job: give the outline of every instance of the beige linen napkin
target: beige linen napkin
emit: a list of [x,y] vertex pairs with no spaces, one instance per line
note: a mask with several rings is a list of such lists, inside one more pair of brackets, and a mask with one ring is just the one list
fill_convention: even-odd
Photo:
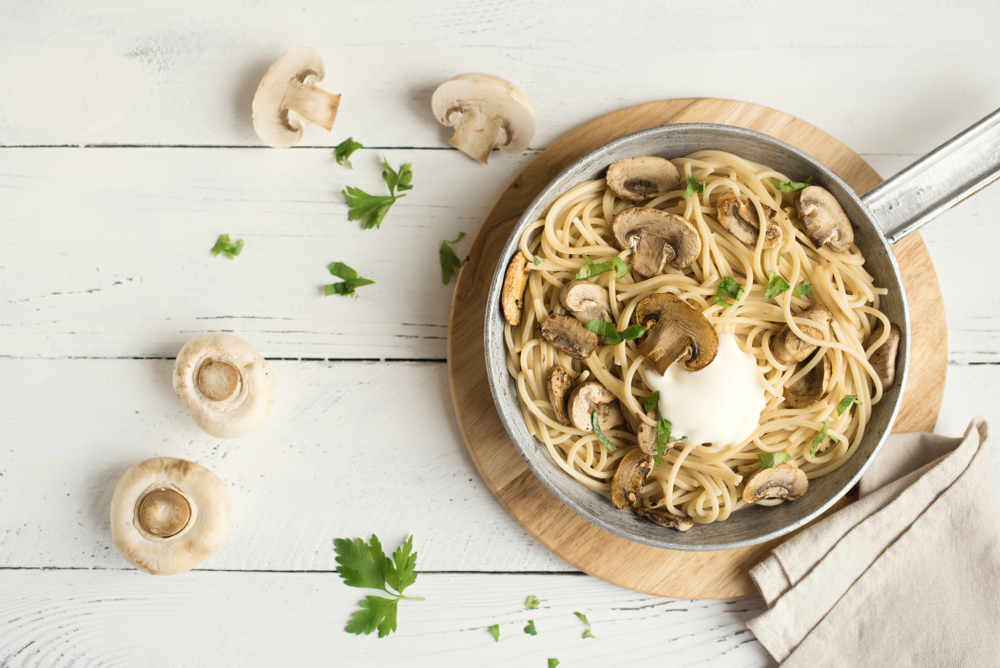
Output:
[[975,419],[962,439],[919,433],[892,435],[860,482],[860,500],[782,544],[750,573],[770,609],[747,624],[763,645],[785,667],[929,666],[1000,667],[1000,514],[990,466],[986,423]]

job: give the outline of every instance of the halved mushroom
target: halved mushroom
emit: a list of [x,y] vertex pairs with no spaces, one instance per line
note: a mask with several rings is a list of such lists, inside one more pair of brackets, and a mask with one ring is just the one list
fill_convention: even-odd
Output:
[[548,377],[547,387],[548,393],[557,421],[565,425],[571,424],[568,413],[567,406],[569,397],[573,389],[573,379],[566,368],[561,365],[556,365],[551,370]]
[[659,374],[663,375],[668,367],[676,361],[681,360],[688,371],[696,371],[705,367],[713,361],[718,351],[719,339],[715,328],[704,315],[673,294],[663,293],[649,296],[639,303],[636,310],[636,321],[647,329],[645,339],[638,346],[639,352],[649,359]]
[[[894,384],[896,360],[901,334],[900,329],[895,323],[891,323],[888,337],[884,343],[871,354],[869,361],[876,372],[882,384],[883,391],[887,391]],[[880,321],[878,326],[872,336],[871,341],[877,340],[883,333],[884,327]]]
[[679,171],[668,159],[652,156],[643,156],[617,161],[608,167],[606,177],[608,185],[619,198],[634,201],[648,200],[660,196],[677,188],[680,181]]
[[216,553],[226,541],[232,524],[232,503],[224,484],[214,473],[196,463],[177,458],[157,457],[135,464],[120,479],[114,491],[110,510],[112,538],[121,555],[137,569],[155,575],[169,575],[188,571]]
[[805,494],[809,485],[807,476],[798,468],[790,464],[782,464],[775,467],[762,469],[750,476],[745,484],[742,497],[745,503],[752,504],[765,499],[781,499],[793,501]]
[[585,432],[592,432],[592,415],[595,411],[598,416],[598,424],[602,432],[625,424],[625,418],[621,411],[619,402],[613,393],[597,381],[590,381],[582,384],[575,389],[570,396],[568,404],[568,410],[570,421],[574,427]]
[[783,395],[786,402],[793,408],[806,408],[820,401],[826,394],[829,383],[831,371],[831,363],[828,357],[824,354],[822,361],[818,363],[800,379],[785,386]]
[[800,191],[797,201],[797,207],[804,229],[817,249],[826,244],[835,252],[842,253],[850,249],[854,239],[853,229],[847,216],[840,204],[830,192],[819,186],[809,186]]
[[597,334],[587,329],[579,320],[562,314],[553,313],[538,327],[541,338],[563,352],[576,359],[584,360],[590,356],[596,349],[599,343]]
[[518,251],[511,260],[506,273],[501,295],[501,303],[506,320],[513,326],[519,325],[521,320],[523,307],[523,297],[527,284],[527,280],[531,269],[527,259],[522,252]]
[[322,58],[314,49],[307,47],[296,47],[289,50],[274,63],[261,80],[252,104],[252,114],[254,129],[265,143],[275,148],[283,148],[296,145],[301,141],[305,126],[311,123],[330,131],[337,115],[341,95],[328,93],[317,85],[325,78],[325,70]]
[[508,154],[518,154],[527,148],[536,131],[536,118],[534,110],[527,96],[509,81],[496,76],[480,73],[468,73],[453,77],[439,86],[432,96],[431,104],[434,115],[443,125],[456,127],[455,132],[449,143],[485,165],[494,146]]
[[173,387],[179,398],[197,424],[206,432],[219,438],[237,438],[251,433],[265,421],[273,405],[275,385],[275,376],[269,364],[251,344],[237,337],[226,334],[204,334],[188,341],[177,355],[173,373]]
[[635,505],[631,509],[634,513],[654,523],[667,528],[671,528],[680,531],[687,531],[693,527],[695,523],[688,519],[675,515],[662,508],[649,508],[639,505]]
[[612,501],[616,508],[623,509],[635,506],[639,501],[639,495],[644,487],[646,478],[653,466],[653,457],[638,449],[633,449],[622,459],[611,483],[611,495]]
[[[721,195],[716,202],[719,221],[729,233],[748,246],[756,246],[759,237],[760,223],[756,208],[749,203],[742,200],[735,194],[730,191]],[[768,206],[763,206],[766,219],[765,239],[763,245],[763,250],[769,250],[777,246],[782,242],[783,234],[781,226],[775,221],[776,211]]]
[[[640,448],[645,454],[654,455],[658,454],[656,450],[656,446],[657,426],[650,426],[641,420],[637,432],[637,440]],[[657,414],[655,410],[646,413],[646,417],[656,421]],[[673,443],[667,445],[668,450],[673,447]]]
[[673,268],[681,269],[691,265],[699,255],[702,245],[700,234],[695,226],[680,216],[657,209],[645,207],[634,207],[617,214],[612,224],[612,232],[616,243],[620,249],[633,248],[632,264],[635,271],[646,278],[661,275],[668,262]]
[[585,324],[592,320],[599,320],[612,323],[610,299],[608,291],[605,287],[585,280],[575,280],[566,284],[561,291],[559,297],[561,305],[581,322]]
[[[778,334],[770,339],[770,349],[776,360],[782,364],[789,365],[805,360],[818,346],[807,343],[792,332],[790,327],[786,324]],[[816,339],[827,339],[829,335],[829,326],[833,314],[824,306],[818,304],[809,307],[797,317],[812,321],[816,326],[799,326],[800,330],[806,334]]]

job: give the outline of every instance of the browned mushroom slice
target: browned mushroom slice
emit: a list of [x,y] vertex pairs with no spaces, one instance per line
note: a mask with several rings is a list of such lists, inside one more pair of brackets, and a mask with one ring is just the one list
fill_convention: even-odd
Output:
[[575,280],[566,284],[560,292],[560,303],[576,318],[585,324],[593,320],[612,322],[610,299],[608,290],[603,286],[583,280]]
[[680,531],[687,531],[693,527],[694,523],[690,520],[673,514],[661,508],[647,508],[641,505],[637,505],[630,508],[634,513],[654,523],[667,528],[671,528]]
[[829,383],[831,371],[831,364],[829,358],[824,354],[822,361],[814,366],[811,370],[798,380],[785,386],[783,395],[786,402],[793,408],[806,408],[819,402],[826,394]]
[[506,320],[513,326],[520,325],[524,303],[523,298],[530,269],[527,258],[519,251],[512,259],[508,266],[501,295],[501,302]]
[[569,418],[567,407],[568,400],[573,388],[573,380],[565,366],[557,365],[551,369],[548,378],[547,387],[548,393],[557,421],[565,425],[571,424]]
[[571,424],[582,431],[588,432],[592,431],[592,414],[597,411],[598,419],[598,424],[602,432],[625,424],[625,418],[621,411],[619,402],[613,393],[597,381],[589,381],[577,387],[570,396],[568,404],[568,411]]
[[[760,223],[756,208],[740,199],[736,194],[729,192],[720,196],[717,201],[717,209],[719,221],[726,229],[730,233],[743,243],[750,246],[756,246],[759,237]],[[777,246],[782,242],[783,236],[782,228],[774,219],[777,212],[768,206],[763,207],[766,218],[766,228],[763,249],[769,250]]]
[[[882,384],[883,391],[887,391],[894,384],[897,353],[901,335],[899,327],[891,322],[888,339],[873,352],[869,360],[876,372]],[[870,341],[875,341],[883,334],[884,327],[881,322],[873,334]]]
[[853,229],[847,216],[840,204],[830,192],[819,186],[809,186],[800,191],[797,201],[797,209],[805,231],[817,249],[826,244],[835,252],[841,253],[850,249],[854,239]]
[[[658,454],[656,450],[656,444],[657,426],[650,426],[644,422],[641,422],[637,431],[637,439],[640,449],[647,454],[652,455]],[[646,413],[646,417],[651,419],[656,420],[656,411],[651,411]],[[673,444],[667,446],[668,450]]]
[[588,329],[579,321],[569,316],[553,313],[538,327],[541,338],[549,343],[559,350],[576,359],[585,360],[598,347],[598,335]]
[[690,371],[700,370],[713,361],[718,351],[719,339],[715,328],[704,315],[673,294],[665,293],[651,295],[639,303],[636,312],[637,322],[646,328],[646,337],[638,347],[639,352],[648,358],[661,376],[672,363],[681,359],[685,368]]
[[[770,340],[770,349],[775,358],[782,364],[789,365],[802,361],[815,351],[817,347],[802,340],[791,331],[790,327],[786,324],[784,328]],[[816,323],[816,327],[808,326],[799,326],[805,334],[817,339],[827,339],[829,335],[829,324],[832,319],[832,313],[823,305],[813,305],[798,316]]]
[[648,474],[652,470],[653,457],[637,449],[632,449],[621,461],[612,481],[611,488],[612,501],[616,508],[623,509],[635,506],[638,502]]
[[635,201],[651,199],[676,189],[680,182],[680,176],[675,166],[669,160],[652,156],[643,156],[614,162],[607,171],[607,182],[612,191],[620,198]]
[[688,267],[697,259],[702,247],[701,237],[696,227],[680,216],[652,208],[634,207],[617,214],[612,224],[612,232],[616,243],[620,249],[633,248],[632,265],[635,271],[646,278],[661,275],[667,263],[678,269]]
[[749,505],[765,499],[781,499],[793,501],[805,494],[808,488],[808,479],[803,471],[790,464],[782,464],[776,467],[762,469],[753,474],[745,483],[742,498]]

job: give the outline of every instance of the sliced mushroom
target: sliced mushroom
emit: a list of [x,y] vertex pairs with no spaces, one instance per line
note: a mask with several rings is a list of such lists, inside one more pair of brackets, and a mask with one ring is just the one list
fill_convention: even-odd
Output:
[[131,467],[120,479],[114,491],[110,510],[112,537],[117,549],[128,562],[138,569],[154,575],[169,575],[188,571],[216,553],[226,541],[232,525],[232,503],[224,484],[214,473],[196,463],[176,458],[158,457],[143,461]]
[[337,115],[341,95],[329,93],[318,86],[325,76],[325,70],[322,58],[314,49],[307,47],[295,47],[284,54],[274,63],[261,80],[252,104],[252,114],[254,129],[262,140],[271,147],[282,148],[293,146],[301,141],[305,126],[311,123],[330,131]]
[[[785,365],[790,365],[801,361],[805,359],[816,350],[817,346],[807,343],[792,332],[790,326],[786,324],[782,330],[770,340],[770,349],[777,361]],[[815,322],[816,328],[808,325],[799,327],[804,333],[816,339],[827,339],[829,335],[829,326],[833,314],[823,305],[812,305],[797,317]]]
[[680,181],[679,172],[669,160],[653,156],[643,156],[619,161],[609,165],[606,176],[608,185],[619,198],[634,201],[648,200],[660,196],[677,188]]
[[847,252],[853,243],[854,235],[850,221],[840,204],[830,192],[819,186],[809,186],[800,191],[797,201],[797,207],[804,229],[817,249],[826,243],[835,253]]
[[559,299],[562,306],[581,322],[585,324],[592,320],[599,320],[612,323],[610,300],[608,290],[603,286],[583,280],[575,280],[566,284],[561,291]]
[[173,372],[173,387],[181,401],[197,424],[206,432],[219,438],[236,438],[249,434],[262,424],[270,413],[274,401],[275,376],[269,364],[252,345],[240,338],[226,334],[207,334],[196,337],[185,344],[177,356]]
[[504,282],[501,295],[501,303],[506,320],[513,326],[519,325],[521,320],[523,308],[523,298],[527,283],[528,276],[530,272],[530,266],[527,259],[522,252],[518,251],[509,263]]
[[615,241],[620,249],[633,248],[632,264],[635,271],[646,278],[661,275],[668,262],[673,268],[681,269],[691,265],[699,255],[702,245],[701,237],[696,227],[680,216],[649,207],[632,207],[615,216],[612,226],[612,231]]
[[[726,229],[730,233],[743,243],[750,246],[756,246],[759,237],[760,223],[757,211],[749,202],[745,202],[732,192],[726,192],[717,199],[717,209],[719,221]],[[783,235],[781,226],[775,221],[776,211],[768,206],[762,206],[767,220],[763,250],[770,250],[782,243]]]
[[[637,431],[637,439],[640,449],[645,453],[651,455],[658,454],[656,450],[656,446],[657,426],[650,426],[644,422],[641,422]],[[646,413],[646,417],[655,421],[657,415],[656,411],[651,411]],[[667,445],[667,450],[672,447],[673,443]]]
[[569,356],[581,360],[587,359],[596,349],[599,343],[597,334],[587,329],[579,320],[562,314],[552,313],[539,328],[541,338]]
[[568,410],[568,400],[573,388],[573,379],[567,368],[561,365],[556,365],[551,370],[548,377],[547,387],[548,393],[557,421],[565,425],[570,425]]
[[826,395],[831,373],[831,363],[828,356],[824,355],[822,361],[816,364],[811,370],[798,380],[785,386],[783,395],[786,402],[793,408],[806,408],[817,403]]
[[781,499],[793,501],[805,494],[809,485],[807,476],[798,468],[790,464],[782,464],[775,467],[762,469],[753,474],[745,483],[742,499],[749,505],[765,499]]
[[653,457],[638,449],[633,449],[622,459],[611,483],[611,493],[612,501],[616,508],[623,509],[635,506],[639,501],[639,496],[645,484],[646,478],[653,466]]
[[536,116],[530,101],[521,90],[508,81],[496,76],[480,73],[469,73],[456,76],[440,85],[433,94],[431,104],[434,115],[442,125],[455,127],[455,132],[449,143],[483,164],[487,164],[490,153],[496,145],[506,154],[518,154],[527,148],[536,131]]
[[568,404],[568,409],[570,421],[574,427],[585,432],[592,432],[592,415],[596,410],[598,417],[598,424],[602,432],[625,424],[625,418],[621,411],[619,402],[613,393],[597,381],[590,381],[582,384],[575,389],[570,396]]
[[[882,384],[883,391],[887,391],[894,384],[897,353],[901,335],[900,328],[896,324],[891,323],[888,337],[884,343],[871,354],[869,361],[876,372]],[[880,320],[879,325],[872,336],[871,341],[877,340],[883,334],[884,328]]]
[[667,528],[671,528],[680,531],[687,531],[694,526],[694,522],[688,519],[673,514],[662,508],[647,508],[641,505],[637,505],[630,508],[634,513],[654,523]]
[[649,359],[659,374],[663,375],[668,367],[676,361],[681,360],[688,371],[696,371],[705,367],[713,361],[718,351],[719,339],[715,328],[704,315],[673,294],[664,293],[651,295],[640,302],[636,310],[636,321],[647,329],[645,339],[638,346],[639,352]]

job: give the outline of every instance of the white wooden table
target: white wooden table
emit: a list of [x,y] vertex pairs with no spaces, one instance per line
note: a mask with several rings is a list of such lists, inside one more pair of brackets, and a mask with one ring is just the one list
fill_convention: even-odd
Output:
[[[609,112],[649,100],[693,96],[745,99],[797,115],[843,140],[886,177],[1000,105],[1000,5],[990,0],[914,5],[907,2],[588,2],[547,3],[474,1],[241,3],[99,1],[72,3],[3,0],[0,4],[0,582],[0,666],[543,666],[554,656],[565,666],[653,665],[772,665],[744,623],[765,608],[759,597],[714,601],[668,600],[626,591],[583,575],[535,543],[499,506],[479,477],[463,445],[452,410],[444,361],[451,287],[442,286],[437,253],[440,240],[474,232],[500,190],[543,149],[574,127]],[[924,233],[943,288],[949,327],[948,381],[938,432],[957,435],[976,414],[1000,423],[1000,319],[997,294],[1000,186],[993,186],[936,221]],[[212,468],[227,484],[235,504],[235,525],[225,548],[195,572],[159,579],[131,570],[112,545],[107,511],[116,480],[131,464],[156,454],[189,458]],[[279,390],[273,414],[256,434],[232,442],[211,438],[192,423],[171,389],[172,358],[189,337],[208,331],[234,332],[272,359]],[[496,73],[518,84],[534,102],[540,124],[530,150],[514,158],[495,153],[486,168],[451,149],[428,107],[438,83],[466,70]],[[344,95],[333,133],[310,129],[301,147],[282,151],[262,147],[250,123],[250,102],[263,71],[288,47],[315,47],[327,61],[327,89]],[[412,591],[428,600],[401,606],[398,632],[386,639],[345,634],[343,627],[364,591],[345,587],[336,573],[331,539],[374,533],[391,547],[413,533],[421,576]],[[415,187],[374,232],[349,221],[340,191],[346,184],[379,190],[381,155],[392,163],[413,162]],[[352,299],[322,296],[328,262],[344,261],[378,282]],[[334,164],[331,148],[350,135],[364,143],[351,172]],[[221,232],[246,240],[245,252],[234,262],[207,252]],[[596,640],[583,640],[577,609],[590,617]],[[536,612],[522,608],[529,593],[543,600]],[[521,633],[529,618],[536,621],[538,636]],[[500,623],[499,644],[485,629]]]

